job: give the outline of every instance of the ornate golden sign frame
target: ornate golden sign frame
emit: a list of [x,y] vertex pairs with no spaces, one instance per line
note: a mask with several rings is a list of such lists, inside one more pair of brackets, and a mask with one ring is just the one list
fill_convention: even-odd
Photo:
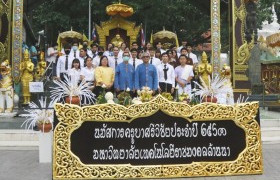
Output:
[[[263,171],[263,164],[260,127],[256,119],[259,106],[257,102],[245,103],[232,106],[222,105],[211,103],[204,103],[192,106],[183,103],[171,102],[159,95],[153,100],[147,103],[125,107],[120,105],[106,104],[81,107],[75,105],[65,104],[56,104],[55,109],[59,122],[54,130],[53,153],[53,179],[84,179],[103,178],[107,179],[136,178],[157,178],[197,176],[217,176],[251,174],[261,174]],[[127,122],[139,117],[145,117],[151,115],[160,110],[169,115],[177,117],[182,117],[189,121],[195,121],[216,120],[221,121],[230,119],[234,120],[235,124],[244,130],[246,138],[246,147],[239,155],[237,159],[233,161],[213,162],[194,162],[190,164],[140,166],[133,166],[128,164],[116,165],[86,165],[81,162],[80,159],[71,152],[71,142],[70,138],[72,133],[81,126],[84,121]]]

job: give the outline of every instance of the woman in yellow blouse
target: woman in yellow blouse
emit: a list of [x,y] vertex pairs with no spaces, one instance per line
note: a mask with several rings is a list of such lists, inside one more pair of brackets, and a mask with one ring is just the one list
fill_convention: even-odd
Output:
[[112,87],[114,83],[114,73],[115,75],[113,68],[109,67],[109,64],[107,56],[102,56],[100,59],[100,64],[95,70],[96,87],[95,90],[96,97],[98,97],[102,91],[102,88],[106,88],[106,92],[114,90],[113,89]]

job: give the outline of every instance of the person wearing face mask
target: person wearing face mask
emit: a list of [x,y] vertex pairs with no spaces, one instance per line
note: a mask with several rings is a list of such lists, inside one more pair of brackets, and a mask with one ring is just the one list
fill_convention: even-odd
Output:
[[71,49],[69,57],[70,55],[72,59],[73,58],[74,60],[74,58],[78,58],[80,53],[79,50],[79,46],[77,42],[74,42],[72,45],[72,49]]
[[117,93],[117,94],[121,92],[126,90],[128,87],[132,93],[135,89],[134,84],[134,76],[135,72],[134,68],[130,63],[129,65],[130,54],[127,52],[123,52],[123,57],[122,55],[123,61],[123,62],[119,64],[116,68],[115,73],[115,78],[114,87]]
[[98,52],[96,57],[94,58],[93,59],[93,63],[92,61],[93,64],[94,69],[95,68],[99,66],[100,62],[100,58],[104,55],[104,48],[101,46],[98,47]]
[[59,57],[57,62],[56,73],[56,79],[60,79],[60,80],[64,81],[64,77],[67,73],[68,69],[71,69],[72,65],[72,62],[74,58],[70,56],[71,46],[72,45],[67,44],[64,46],[64,50],[65,54]]

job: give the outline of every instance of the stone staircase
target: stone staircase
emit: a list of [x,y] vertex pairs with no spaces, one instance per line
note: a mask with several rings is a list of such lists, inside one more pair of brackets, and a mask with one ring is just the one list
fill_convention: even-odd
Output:
[[261,132],[262,140],[264,144],[273,144],[280,143],[280,115],[276,116],[275,118],[279,117],[277,118],[279,119],[262,119],[261,122]]

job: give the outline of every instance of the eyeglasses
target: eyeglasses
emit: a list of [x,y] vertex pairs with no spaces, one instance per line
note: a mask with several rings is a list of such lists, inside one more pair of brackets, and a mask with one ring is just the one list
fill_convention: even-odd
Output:
[[150,56],[143,56],[143,58],[150,58]]

